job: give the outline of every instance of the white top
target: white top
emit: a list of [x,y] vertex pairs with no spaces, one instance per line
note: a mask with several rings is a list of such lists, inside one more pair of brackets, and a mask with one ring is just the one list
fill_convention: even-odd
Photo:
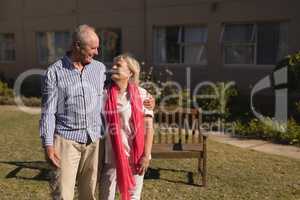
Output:
[[[131,127],[130,126],[131,108],[129,96],[127,90],[125,93],[118,97],[117,102],[117,108],[120,115],[121,123],[121,128],[120,132],[122,140],[124,147],[125,153],[129,158],[130,154],[130,150],[132,146],[133,137],[131,137],[132,135]],[[111,138],[108,133],[105,133],[105,163],[110,163],[114,162],[114,156],[111,142]],[[150,94],[144,89],[140,87],[139,86],[139,91],[142,101],[142,102],[149,98]],[[154,115],[153,110],[146,109],[143,105],[143,110],[144,116],[149,116],[153,117]],[[104,95],[104,104],[102,105],[105,105],[105,101],[107,96],[107,92],[105,90]]]

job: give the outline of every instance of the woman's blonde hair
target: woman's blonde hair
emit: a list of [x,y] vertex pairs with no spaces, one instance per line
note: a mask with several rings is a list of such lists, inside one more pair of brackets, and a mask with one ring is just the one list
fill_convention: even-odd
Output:
[[128,53],[124,53],[119,55],[114,58],[114,62],[116,62],[120,60],[124,60],[127,64],[130,71],[131,71],[132,75],[130,78],[130,81],[135,82],[133,83],[139,84],[140,67],[140,65],[138,61],[130,54]]

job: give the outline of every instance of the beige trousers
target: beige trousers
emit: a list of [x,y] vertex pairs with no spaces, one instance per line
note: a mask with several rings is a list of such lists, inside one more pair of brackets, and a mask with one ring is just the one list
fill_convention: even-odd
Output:
[[87,144],[81,144],[74,141],[65,139],[59,135],[55,134],[54,143],[54,147],[56,151],[60,157],[60,168],[53,168],[50,182],[50,186],[52,194],[52,198],[55,200],[73,200],[74,196],[75,183],[77,177],[78,185],[79,200],[96,200],[95,194],[98,175],[99,146],[99,140],[93,143]]

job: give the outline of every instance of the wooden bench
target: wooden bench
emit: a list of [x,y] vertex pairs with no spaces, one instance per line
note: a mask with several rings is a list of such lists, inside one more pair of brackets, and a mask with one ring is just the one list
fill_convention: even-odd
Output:
[[155,115],[155,128],[154,141],[152,151],[152,159],[182,159],[193,158],[198,159],[198,168],[197,170],[202,180],[202,186],[206,186],[206,180],[207,170],[206,166],[207,162],[207,136],[201,133],[200,125],[202,120],[201,116],[201,111],[194,109],[180,109],[175,112],[170,111],[156,110]]

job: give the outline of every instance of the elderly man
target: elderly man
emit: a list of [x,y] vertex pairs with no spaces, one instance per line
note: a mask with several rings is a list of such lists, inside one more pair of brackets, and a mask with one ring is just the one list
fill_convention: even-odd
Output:
[[[74,192],[76,177],[78,181],[79,199],[86,200],[94,200],[98,171],[99,141],[102,125],[101,115],[102,101],[102,95],[105,78],[105,66],[92,58],[98,54],[99,39],[94,29],[87,25],[81,25],[73,32],[72,39],[71,51],[64,56],[49,67],[44,78],[42,93],[42,113],[40,123],[40,134],[44,148],[45,146],[46,157],[53,167],[53,180],[50,181],[53,199],[73,200]],[[155,102],[151,101],[147,105],[153,108]]]

